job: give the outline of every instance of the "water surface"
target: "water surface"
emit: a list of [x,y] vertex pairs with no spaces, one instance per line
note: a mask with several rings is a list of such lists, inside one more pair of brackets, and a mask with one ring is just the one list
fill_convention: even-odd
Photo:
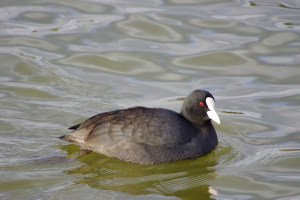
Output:
[[[300,181],[300,130],[299,126],[300,110],[300,30],[299,21],[300,3],[296,0],[287,0],[283,3],[274,1],[219,0],[185,1],[173,0],[157,1],[104,1],[89,0],[79,1],[45,1],[25,0],[23,1],[0,1],[0,126],[0,199],[196,199],[300,199],[299,185]],[[134,106],[161,107],[179,111],[186,95],[198,88],[208,90],[216,97],[216,107],[222,124],[214,124],[219,137],[219,144],[213,152],[200,158],[153,165],[139,165],[125,162],[93,153],[76,160],[72,160],[80,150],[77,146],[58,140],[57,137],[68,133],[67,128],[97,113]]]

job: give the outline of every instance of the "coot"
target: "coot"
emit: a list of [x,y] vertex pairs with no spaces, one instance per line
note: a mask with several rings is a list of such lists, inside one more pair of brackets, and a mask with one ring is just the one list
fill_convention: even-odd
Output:
[[220,124],[220,120],[214,108],[214,98],[209,92],[202,90],[196,90],[187,96],[179,113],[167,109],[159,108],[131,107],[131,108],[102,113],[93,116],[82,123],[73,126],[68,129],[74,129],[74,131],[59,138],[77,145],[81,147],[81,151],[77,157],[84,155],[92,151],[125,161],[141,164],[149,164],[167,162],[183,159],[194,158],[207,154],[217,145],[218,141],[216,132],[211,122],[211,119]]

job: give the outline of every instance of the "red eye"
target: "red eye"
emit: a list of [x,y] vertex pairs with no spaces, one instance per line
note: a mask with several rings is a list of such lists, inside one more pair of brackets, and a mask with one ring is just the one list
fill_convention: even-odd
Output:
[[201,106],[205,105],[201,102],[198,104]]

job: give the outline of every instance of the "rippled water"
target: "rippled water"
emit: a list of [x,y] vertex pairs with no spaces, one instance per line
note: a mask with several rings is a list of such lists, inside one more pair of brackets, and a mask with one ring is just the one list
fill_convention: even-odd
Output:
[[[299,126],[300,112],[300,26],[299,22],[300,4],[298,0],[273,1],[220,0],[184,1],[174,0],[112,1],[100,0],[70,1],[51,0],[0,1],[0,127],[0,199],[196,199],[300,199],[300,130]],[[93,153],[76,160],[71,160],[80,151],[77,146],[61,141],[55,137],[68,133],[67,128],[97,113],[139,105],[151,107],[161,107],[179,111],[185,95],[198,88],[209,90],[216,99],[216,107],[221,119],[221,125],[214,124],[219,137],[218,147],[208,155],[200,158],[153,165],[139,165],[120,161],[98,154]]]

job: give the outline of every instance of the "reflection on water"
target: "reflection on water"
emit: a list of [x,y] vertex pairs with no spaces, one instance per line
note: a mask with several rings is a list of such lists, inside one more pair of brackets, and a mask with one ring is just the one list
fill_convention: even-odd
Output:
[[[80,175],[81,179],[75,184],[87,184],[94,188],[95,188],[119,191],[137,195],[146,194],[162,194],[167,196],[177,194],[176,196],[180,197],[180,191],[184,190],[199,191],[203,191],[200,193],[208,198],[210,194],[209,195],[207,183],[219,177],[219,175],[209,168],[216,165],[214,158],[215,154],[220,153],[219,150],[209,155],[197,159],[150,165],[138,165],[136,164],[123,162],[106,156],[93,153],[80,158],[80,162],[85,163],[85,165],[67,171],[68,174]],[[184,198],[195,199],[199,198],[192,193],[188,195],[183,196]],[[66,149],[69,155],[72,150]]]
[[[300,3],[295,0],[282,2],[266,1],[229,1],[212,0],[198,1],[194,0],[182,1],[175,0],[153,1],[46,1],[26,0],[0,2],[1,29],[0,34],[0,122],[1,126],[0,141],[0,199],[189,199],[300,199],[299,184],[299,112],[299,74],[300,52],[299,15]],[[223,124],[215,124],[220,143],[212,153],[200,158],[153,165],[139,165],[125,162],[93,153],[76,160],[72,159],[79,151],[77,146],[64,143],[55,138],[68,133],[67,127],[80,122],[97,113],[134,106],[161,107],[179,111],[186,95],[198,88],[209,90],[216,99],[216,108]]]

